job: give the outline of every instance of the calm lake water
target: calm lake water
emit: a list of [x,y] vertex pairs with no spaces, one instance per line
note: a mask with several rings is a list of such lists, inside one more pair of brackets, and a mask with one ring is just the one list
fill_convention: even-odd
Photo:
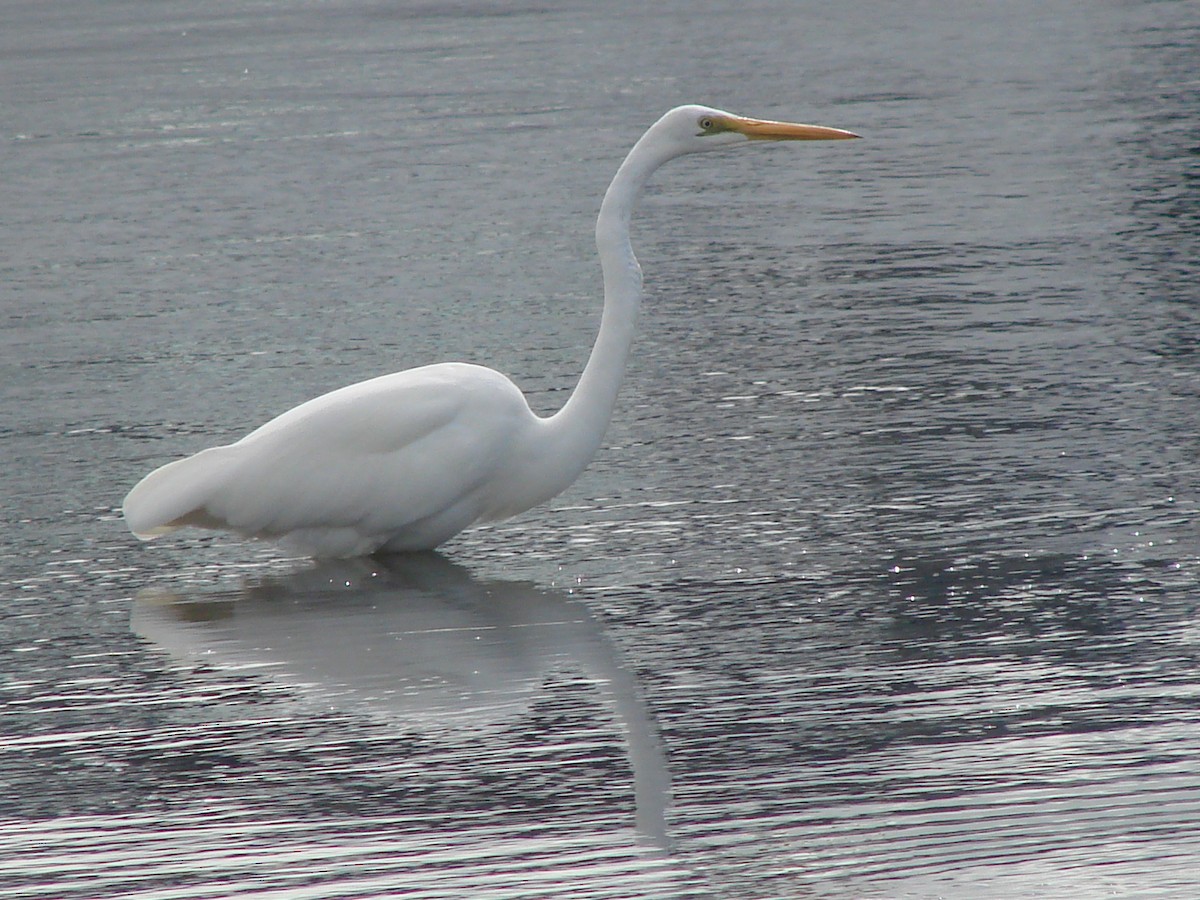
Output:
[[[5,539],[0,550],[0,892],[5,898],[1075,898],[1200,896],[1200,194],[1200,5],[1180,2],[842,3],[665,3],[65,2],[8,2],[1,13],[0,424]],[[243,433],[308,396],[383,372],[455,357],[509,372],[544,412],[561,405],[595,337],[600,297],[591,226],[605,185],[628,147],[662,111],[684,101],[853,129],[863,142],[763,148],[682,160],[662,172],[644,200],[635,235],[650,292],[626,386],[603,450],[579,483],[546,507],[454,540],[440,556],[315,566],[252,543],[196,533],[141,546],[125,530],[116,507],[149,468]]]

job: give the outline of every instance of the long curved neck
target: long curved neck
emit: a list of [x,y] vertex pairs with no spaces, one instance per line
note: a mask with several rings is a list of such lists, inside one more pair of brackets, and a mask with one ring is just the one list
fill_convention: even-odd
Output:
[[642,274],[630,242],[630,221],[634,204],[642,188],[655,170],[674,155],[657,146],[652,131],[642,137],[623,162],[604,196],[596,226],[596,238],[603,274],[604,304],[599,334],[577,386],[561,410],[546,420],[556,462],[572,464],[574,471],[562,473],[572,481],[585,468],[598,448],[608,425],[623,377],[634,334],[642,293]]

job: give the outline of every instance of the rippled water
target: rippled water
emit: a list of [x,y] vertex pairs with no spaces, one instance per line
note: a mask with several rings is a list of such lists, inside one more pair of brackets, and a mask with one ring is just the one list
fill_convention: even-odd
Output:
[[[3,129],[0,421],[7,540],[0,550],[0,887],[9,898],[385,897],[1194,897],[1200,889],[1200,553],[1196,523],[1200,427],[1197,7],[1186,3],[597,5],[238,3],[8,4],[0,32]],[[644,202],[636,237],[650,293],[627,384],[605,447],[579,484],[546,508],[455,540],[442,557],[318,567],[227,538],[197,535],[143,547],[126,534],[114,507],[141,473],[175,456],[233,438],[314,393],[389,370],[451,357],[486,361],[515,376],[541,410],[559,406],[587,354],[599,314],[591,219],[618,159],[661,110],[685,100],[854,129],[868,140],[683,160],[661,174]]]

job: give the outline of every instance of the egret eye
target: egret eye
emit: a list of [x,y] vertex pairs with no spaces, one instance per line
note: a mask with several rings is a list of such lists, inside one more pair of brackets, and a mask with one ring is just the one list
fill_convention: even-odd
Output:
[[716,126],[715,120],[709,116],[702,116],[698,121],[698,125],[703,133],[710,133],[714,131]]

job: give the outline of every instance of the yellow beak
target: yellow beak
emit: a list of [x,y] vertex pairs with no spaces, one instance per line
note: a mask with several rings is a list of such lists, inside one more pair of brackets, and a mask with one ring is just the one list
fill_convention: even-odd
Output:
[[859,138],[860,135],[844,130],[822,126],[782,122],[739,117],[729,117],[728,124],[730,129],[738,132],[753,140],[835,140]]

